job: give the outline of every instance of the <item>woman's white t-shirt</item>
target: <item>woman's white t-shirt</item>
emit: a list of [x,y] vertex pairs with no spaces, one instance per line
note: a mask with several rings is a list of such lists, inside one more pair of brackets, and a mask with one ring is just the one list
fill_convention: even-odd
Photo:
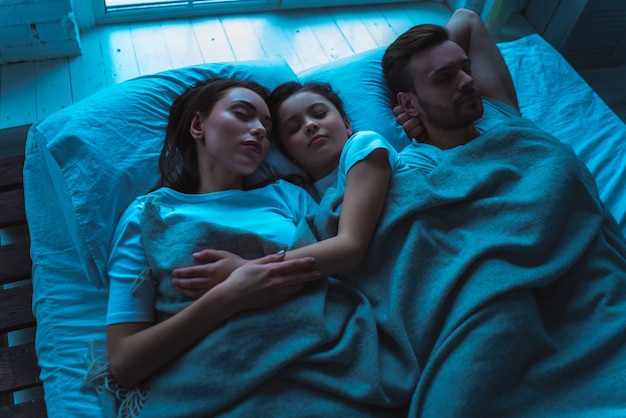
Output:
[[160,188],[151,193],[137,198],[125,211],[119,221],[113,238],[108,265],[108,276],[110,285],[107,324],[126,322],[152,322],[154,318],[154,308],[155,292],[151,281],[145,280],[138,287],[135,282],[148,266],[148,262],[141,239],[141,212],[147,201],[159,205],[160,215],[170,224],[201,220],[251,231],[263,237],[287,246],[292,243],[297,223],[306,216],[315,212],[317,204],[305,190],[284,180],[280,180],[265,187],[246,191],[240,190],[229,190],[204,194],[184,194],[168,188]]

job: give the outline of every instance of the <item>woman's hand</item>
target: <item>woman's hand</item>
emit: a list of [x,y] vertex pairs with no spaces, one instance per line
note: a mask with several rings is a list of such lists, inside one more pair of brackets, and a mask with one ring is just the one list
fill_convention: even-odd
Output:
[[226,279],[234,271],[239,267],[246,263],[247,260],[227,251],[219,250],[206,249],[192,255],[197,262],[204,262],[204,264],[194,266],[174,269],[172,273],[172,284],[183,294],[193,299],[197,299],[212,288]]
[[315,268],[316,260],[310,257],[305,257],[284,261],[285,251],[249,261],[232,273],[228,279],[219,284],[220,293],[227,295],[231,301],[229,309],[233,309],[232,313],[248,310],[269,307],[284,302],[307,285],[319,279],[322,275]]
[[398,124],[402,126],[405,132],[409,138],[414,138],[421,142],[425,142],[427,138],[427,133],[421,120],[417,116],[412,116],[405,112],[400,105],[396,105],[392,110]]

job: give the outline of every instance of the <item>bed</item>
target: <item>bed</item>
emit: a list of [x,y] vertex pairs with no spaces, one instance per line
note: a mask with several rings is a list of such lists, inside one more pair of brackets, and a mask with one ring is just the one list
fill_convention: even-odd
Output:
[[[109,88],[52,115],[32,127],[28,135],[24,168],[24,192],[31,243],[33,293],[32,306],[37,323],[36,348],[48,417],[105,416],[111,413],[110,407],[91,385],[84,385],[87,368],[106,355],[104,319],[107,299],[105,268],[108,246],[117,218],[133,198],[151,188],[157,180],[157,160],[169,104],[188,84],[213,76],[233,76],[253,79],[271,88],[284,81],[300,78],[330,81],[344,100],[349,117],[355,130],[374,130],[382,134],[398,149],[403,149],[409,142],[395,122],[389,108],[389,98],[379,67],[381,48],[295,74],[281,59],[199,65],[137,78]],[[626,228],[626,126],[591,89],[558,52],[536,34],[499,45],[512,73],[518,92],[522,114],[571,147],[588,168],[597,182],[601,199],[614,217],[622,234]],[[272,152],[257,175],[261,177],[293,171],[293,167],[276,152]],[[409,361],[402,363],[408,376],[416,375],[420,366]],[[626,414],[626,401],[620,405],[610,405],[616,416]],[[615,381],[624,381],[626,369],[615,370]],[[296,391],[286,378],[279,387]],[[224,414],[238,415],[237,409],[225,408]],[[270,413],[289,415],[283,408]],[[318,364],[316,370],[332,372]],[[626,400],[622,383],[617,386]],[[615,303],[623,313],[623,301]]]

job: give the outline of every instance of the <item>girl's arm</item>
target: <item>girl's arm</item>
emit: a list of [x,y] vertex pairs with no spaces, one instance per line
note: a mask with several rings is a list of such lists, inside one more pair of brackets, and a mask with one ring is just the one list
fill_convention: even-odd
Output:
[[247,263],[235,271],[224,281],[214,287],[184,309],[170,318],[160,323],[121,323],[107,326],[107,335],[110,367],[113,374],[120,384],[126,387],[131,387],[140,383],[193,345],[229,317],[241,311],[272,306],[286,300],[301,289],[306,283],[311,282],[320,277],[319,272],[313,271],[314,263],[310,257],[284,261],[284,253],[264,257]]
[[338,224],[338,234],[334,237],[300,248],[288,251],[285,259],[291,259],[307,256],[314,257],[317,261],[317,266],[323,274],[334,274],[357,266],[368,248],[384,206],[391,176],[391,171],[387,150],[381,148],[371,152],[368,156],[351,167],[347,174],[346,181],[346,187]]
[[[361,260],[369,245],[384,205],[391,175],[391,171],[387,149],[381,148],[373,151],[368,156],[351,167],[346,176],[346,188],[339,220],[337,236],[303,247],[288,251],[286,255],[287,260],[303,257],[312,257],[316,259],[318,270],[327,275],[331,275],[357,266]],[[174,269],[172,283],[179,291],[192,298],[198,298],[218,283],[236,267],[247,261],[235,254],[225,251],[208,249],[195,254],[193,258],[204,264]]]

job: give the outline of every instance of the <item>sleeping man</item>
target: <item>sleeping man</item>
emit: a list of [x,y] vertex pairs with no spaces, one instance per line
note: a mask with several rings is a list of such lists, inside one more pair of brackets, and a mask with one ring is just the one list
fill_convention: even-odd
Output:
[[[478,15],[468,10],[460,9],[455,12],[445,27],[427,24],[414,27],[395,40],[387,49],[383,58],[383,72],[388,85],[396,96],[399,104],[394,110],[398,121],[411,136],[444,150],[467,143],[488,127],[485,123],[495,124],[498,120],[520,117],[516,91],[510,73],[498,48]],[[485,118],[475,125],[486,111]]]
[[[395,176],[374,242],[385,242],[384,247],[373,245],[363,266],[347,281],[360,280],[360,289],[371,299],[381,318],[395,318],[386,329],[396,337],[405,332],[420,365],[421,374],[409,408],[409,416],[578,416],[622,416],[626,411],[623,383],[626,373],[626,244],[621,230],[599,197],[594,179],[570,148],[520,116],[514,85],[502,56],[479,17],[471,11],[457,10],[445,28],[425,24],[410,29],[390,45],[383,58],[383,73],[399,104],[393,109],[398,121],[416,142],[401,152],[408,165],[425,153],[440,163],[431,173]],[[380,291],[381,284],[363,278],[367,276],[387,280],[386,291]],[[485,127],[483,116],[495,121]]]

